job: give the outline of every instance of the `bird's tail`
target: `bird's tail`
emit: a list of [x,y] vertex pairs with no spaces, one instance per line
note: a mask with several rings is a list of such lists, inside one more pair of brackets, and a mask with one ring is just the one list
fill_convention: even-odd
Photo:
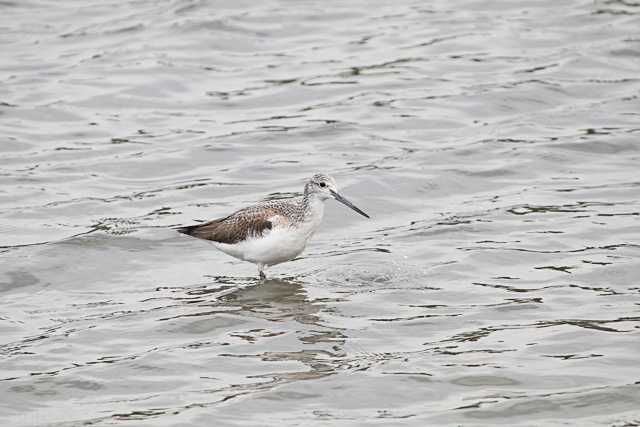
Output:
[[196,224],[196,225],[177,227],[173,228],[180,233],[188,235],[193,235],[194,230],[198,228],[201,224]]

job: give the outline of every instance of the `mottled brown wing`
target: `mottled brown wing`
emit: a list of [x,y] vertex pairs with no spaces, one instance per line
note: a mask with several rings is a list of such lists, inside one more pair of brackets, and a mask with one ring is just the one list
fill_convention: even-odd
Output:
[[273,225],[269,219],[274,213],[264,210],[258,213],[243,212],[241,211],[224,218],[210,221],[206,223],[183,227],[176,229],[180,232],[197,238],[219,242],[220,243],[233,244],[253,236],[260,236],[267,230],[272,229]]

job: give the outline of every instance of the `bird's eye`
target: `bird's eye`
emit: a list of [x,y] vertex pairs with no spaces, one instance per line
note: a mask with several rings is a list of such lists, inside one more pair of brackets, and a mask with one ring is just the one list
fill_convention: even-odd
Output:
[[322,182],[318,185],[320,185],[320,187],[326,187],[326,183],[324,182]]

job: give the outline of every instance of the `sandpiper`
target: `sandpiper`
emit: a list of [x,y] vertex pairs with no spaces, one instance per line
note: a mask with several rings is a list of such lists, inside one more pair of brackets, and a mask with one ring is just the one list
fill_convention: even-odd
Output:
[[339,193],[334,178],[324,174],[316,174],[308,180],[304,188],[304,194],[297,197],[267,201],[241,209],[225,217],[200,224],[177,228],[181,233],[213,242],[216,248],[233,257],[256,264],[261,278],[266,278],[265,268],[293,259],[303,251],[307,242],[318,228],[323,217],[325,200],[332,198],[344,204],[365,217],[370,217],[350,202]]

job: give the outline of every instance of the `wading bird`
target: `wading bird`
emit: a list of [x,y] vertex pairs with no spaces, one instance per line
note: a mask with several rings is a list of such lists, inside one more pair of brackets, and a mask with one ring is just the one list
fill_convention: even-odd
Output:
[[261,278],[266,278],[265,271],[266,267],[278,264],[293,259],[303,251],[307,242],[320,225],[324,211],[324,202],[332,198],[344,204],[365,217],[370,217],[350,202],[339,193],[334,179],[328,175],[316,174],[307,181],[303,195],[291,198],[267,201],[241,209],[225,217],[200,224],[177,228],[180,233],[213,242],[216,248],[233,257],[256,264]]

